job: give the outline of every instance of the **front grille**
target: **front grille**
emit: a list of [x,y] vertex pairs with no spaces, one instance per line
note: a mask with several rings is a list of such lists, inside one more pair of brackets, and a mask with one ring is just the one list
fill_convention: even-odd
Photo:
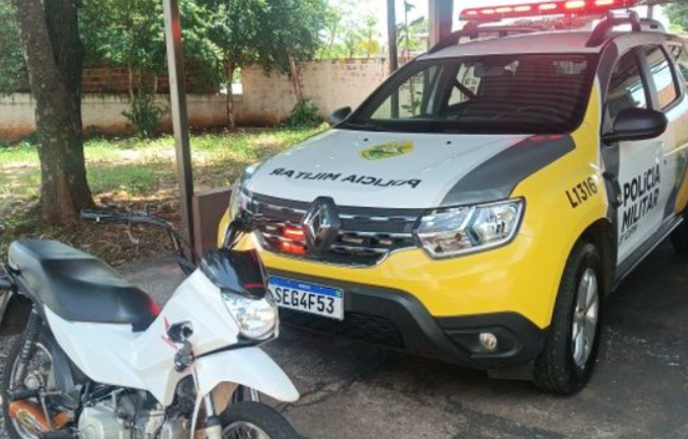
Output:
[[390,348],[401,349],[405,348],[402,336],[397,327],[392,321],[381,317],[357,313],[347,313],[344,321],[337,320],[313,315],[298,311],[280,308],[280,320],[287,325],[320,333],[324,333],[343,337]]
[[[422,212],[420,210],[364,208],[338,206],[337,210],[343,226],[328,253],[318,259],[320,261],[344,265],[372,266],[378,263],[395,250],[414,247],[413,229]],[[284,236],[284,229],[288,226],[299,226],[311,204],[255,195],[244,204],[250,213],[261,215],[272,221],[267,225],[261,226],[256,232],[263,247],[272,252],[282,253],[281,242],[298,243],[297,240]],[[307,254],[302,258],[310,258]]]

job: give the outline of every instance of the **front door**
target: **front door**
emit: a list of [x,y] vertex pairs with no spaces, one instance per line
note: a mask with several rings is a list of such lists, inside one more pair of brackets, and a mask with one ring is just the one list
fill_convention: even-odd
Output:
[[[625,141],[611,147],[618,148],[619,165],[617,178],[621,188],[622,202],[617,211],[618,264],[621,264],[659,229],[662,220],[666,194],[662,189],[662,158],[662,138],[637,141]],[[606,104],[606,116],[613,120],[625,108],[651,108],[651,91],[641,69],[639,54],[635,49],[628,52],[618,60],[611,75]]]

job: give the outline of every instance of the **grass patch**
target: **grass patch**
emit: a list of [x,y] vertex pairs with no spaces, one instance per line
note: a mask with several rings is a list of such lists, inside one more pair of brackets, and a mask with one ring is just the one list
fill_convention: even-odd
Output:
[[[173,222],[178,221],[178,193],[173,136],[164,136],[153,140],[133,138],[114,139],[98,138],[88,140],[85,144],[85,151],[88,180],[96,203],[121,210],[135,210],[150,206],[153,212]],[[36,146],[24,141],[17,145],[0,148],[0,256],[3,260],[8,245],[14,240],[24,238],[59,239],[94,253],[114,263],[146,256],[157,247],[143,243],[133,245],[120,226],[85,226],[76,230],[60,229],[41,221],[37,206],[40,187],[40,168]],[[321,131],[321,129],[271,129],[267,130],[247,130],[230,133],[208,133],[193,135],[191,139],[194,178],[197,191],[230,185],[246,166],[280,152]],[[141,231],[146,240],[160,245],[165,238],[149,231]]]

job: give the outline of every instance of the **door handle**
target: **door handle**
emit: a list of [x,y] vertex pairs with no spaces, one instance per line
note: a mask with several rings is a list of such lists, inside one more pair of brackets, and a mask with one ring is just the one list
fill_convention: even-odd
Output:
[[616,176],[609,172],[604,172],[602,175],[604,179],[607,193],[613,195],[610,198],[610,202],[613,208],[619,208],[623,203],[623,199],[622,190],[619,182]]

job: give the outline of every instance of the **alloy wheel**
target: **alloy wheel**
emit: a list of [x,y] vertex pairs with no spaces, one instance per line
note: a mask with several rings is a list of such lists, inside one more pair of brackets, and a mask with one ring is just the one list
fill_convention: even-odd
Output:
[[597,332],[597,328],[599,320],[599,287],[596,272],[591,268],[587,268],[583,273],[580,280],[577,291],[576,302],[573,318],[572,339],[572,352],[574,363],[581,368],[585,367],[589,359],[593,349]]

